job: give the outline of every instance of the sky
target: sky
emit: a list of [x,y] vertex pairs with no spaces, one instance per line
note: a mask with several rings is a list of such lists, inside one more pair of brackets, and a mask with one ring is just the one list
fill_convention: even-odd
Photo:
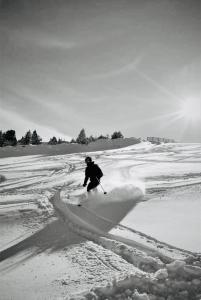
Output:
[[45,141],[54,135],[68,139],[77,137],[81,129],[85,129],[87,135],[111,134],[115,131],[121,131],[125,137],[140,137],[155,136],[172,138],[182,142],[201,142],[201,101],[200,80],[201,76],[200,31],[200,21],[201,5],[200,0],[16,0],[0,0],[0,130],[16,129],[18,139],[28,130],[36,130]]

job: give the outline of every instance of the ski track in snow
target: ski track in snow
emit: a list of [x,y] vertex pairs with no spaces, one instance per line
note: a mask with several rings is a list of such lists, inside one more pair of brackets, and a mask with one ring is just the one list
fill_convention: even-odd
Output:
[[[86,153],[81,153],[46,157],[47,156],[35,156],[0,159],[0,175],[6,176],[6,180],[0,183],[0,217],[11,214],[21,205],[20,217],[36,211],[36,219],[41,218],[41,223],[46,222],[53,217],[55,210],[71,230],[90,241],[87,245],[89,251],[97,251],[96,257],[103,266],[122,273],[118,279],[106,287],[95,287],[89,292],[82,293],[81,299],[141,299],[148,300],[201,299],[201,288],[200,255],[189,251],[183,250],[161,242],[145,234],[101,216],[88,206],[84,204],[81,210],[84,214],[91,214],[92,218],[100,224],[104,223],[109,227],[118,229],[115,234],[93,226],[77,214],[74,206],[79,200],[79,196],[84,191],[81,185],[83,180],[85,164],[83,163]],[[133,186],[144,193],[146,188],[148,195],[144,195],[144,200],[151,198],[153,194],[189,185],[201,185],[201,144],[178,144],[154,145],[147,143],[142,143],[137,145],[115,150],[100,151],[88,154],[100,165],[106,174],[102,180],[103,187],[109,192],[115,192],[115,187],[119,186],[124,201],[128,195],[129,187]],[[23,229],[22,234],[8,243],[0,244],[2,252],[6,253],[6,248],[16,244],[16,239],[19,241],[23,240]],[[132,239],[128,240],[117,234],[118,230],[132,233]],[[97,248],[109,256],[106,260],[99,256]],[[175,293],[178,298],[166,297]],[[142,192],[140,197],[133,195],[135,201],[142,197]],[[29,226],[34,226],[34,221]],[[60,198],[60,192],[54,192],[62,190]],[[119,257],[116,263],[115,257]],[[98,283],[94,281],[94,286]],[[78,295],[73,299],[78,299]],[[101,196],[99,200],[105,197]]]

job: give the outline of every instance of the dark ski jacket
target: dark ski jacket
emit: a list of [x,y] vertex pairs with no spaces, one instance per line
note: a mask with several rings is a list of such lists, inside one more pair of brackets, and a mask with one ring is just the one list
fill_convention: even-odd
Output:
[[89,163],[91,164],[88,164],[85,170],[85,176],[84,185],[86,185],[89,178],[90,178],[90,181],[97,181],[97,179],[100,180],[100,179],[103,175],[102,171],[98,165],[93,162]]

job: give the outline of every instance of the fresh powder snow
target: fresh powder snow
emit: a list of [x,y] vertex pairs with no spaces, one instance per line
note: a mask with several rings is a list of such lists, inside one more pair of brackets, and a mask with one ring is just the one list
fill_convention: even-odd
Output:
[[201,144],[182,144],[178,143],[155,145],[144,142],[139,144],[120,149],[87,153],[100,165],[104,175],[101,182],[108,195],[104,195],[100,185],[97,193],[93,192],[88,196],[82,185],[84,177],[84,160],[86,153],[51,156],[31,156],[0,159],[0,174],[2,179],[0,185],[0,257],[1,295],[2,299],[91,299],[135,299],[152,300],[201,299],[201,221],[200,217],[201,205]]

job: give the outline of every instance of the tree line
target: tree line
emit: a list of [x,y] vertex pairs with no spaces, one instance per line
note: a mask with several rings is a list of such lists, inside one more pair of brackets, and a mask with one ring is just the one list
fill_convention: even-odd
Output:
[[123,134],[119,131],[115,131],[111,136],[111,138],[108,134],[104,136],[104,135],[101,134],[100,136],[96,137],[95,137],[92,135],[91,135],[88,137],[86,136],[85,129],[83,128],[78,135],[78,136],[76,139],[72,139],[71,142],[72,143],[84,144],[88,144],[92,142],[94,142],[100,139],[111,139],[124,138]]
[[16,146],[17,144],[26,145],[32,144],[33,145],[37,145],[42,143],[42,139],[38,134],[36,130],[35,129],[32,133],[30,130],[26,132],[24,136],[21,137],[21,139],[17,140],[15,130],[11,130],[13,129],[9,130],[5,131],[7,132],[2,132],[0,129],[0,147],[7,146]]
[[[4,132],[0,129],[0,147],[9,146],[24,145],[38,145],[42,143],[42,139],[38,134],[36,130],[35,129],[32,133],[29,129],[25,134],[25,135],[20,138],[22,139],[17,140],[15,130],[11,129]],[[53,145],[65,143],[73,143],[84,144],[88,144],[97,140],[102,139],[113,139],[122,138],[124,137],[120,131],[115,131],[111,136],[111,138],[108,134],[106,135],[102,135],[102,134],[95,138],[92,134],[88,137],[86,136],[85,129],[83,128],[78,135],[77,139],[73,139],[69,142],[65,141],[60,138],[57,139],[54,135],[48,142],[48,144]]]

